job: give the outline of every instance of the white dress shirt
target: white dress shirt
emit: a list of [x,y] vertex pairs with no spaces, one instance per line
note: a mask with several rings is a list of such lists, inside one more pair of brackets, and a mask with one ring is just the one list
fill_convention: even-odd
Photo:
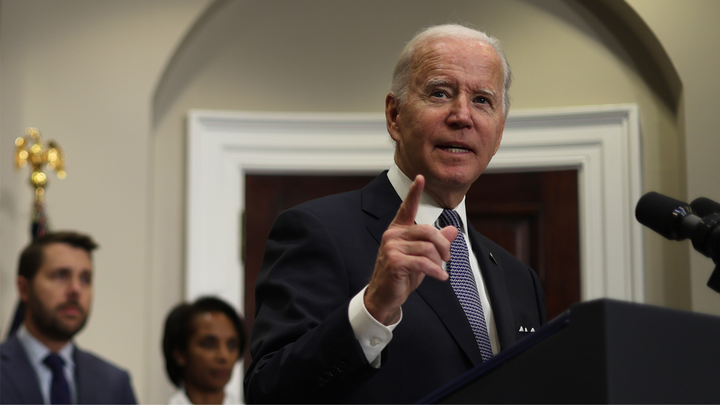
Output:
[[[168,400],[168,405],[194,405],[189,399],[183,387],[182,387],[172,394]],[[230,394],[226,391],[222,405],[242,404]]]
[[[41,392],[45,404],[50,404],[50,393],[52,378],[52,372],[50,368],[43,363],[47,355],[51,353],[50,349],[29,333],[29,332],[23,323],[17,331],[17,337],[24,349],[32,366],[36,373],[40,387]],[[74,379],[75,363],[72,355],[74,348],[72,342],[68,342],[57,354],[64,360],[64,373],[70,389],[70,397],[72,403],[77,403],[77,399]]]
[[[351,300],[348,313],[352,328],[368,360],[377,369],[381,363],[381,352],[392,339],[392,331],[402,320],[402,313],[399,321],[392,325],[386,326],[373,318],[365,307],[363,299],[366,287]],[[470,240],[467,231],[467,220],[464,197],[460,204],[454,209],[459,215],[463,227],[462,231],[464,235],[470,257],[470,264],[477,284],[492,348],[494,354],[498,354],[500,347],[496,325],[485,285],[480,270],[479,264],[470,244]],[[432,224],[439,228],[438,219],[444,209],[429,195],[423,191],[415,220],[416,224]],[[400,198],[404,200],[413,182],[394,163],[387,175],[390,182]],[[445,262],[442,269],[446,268]]]

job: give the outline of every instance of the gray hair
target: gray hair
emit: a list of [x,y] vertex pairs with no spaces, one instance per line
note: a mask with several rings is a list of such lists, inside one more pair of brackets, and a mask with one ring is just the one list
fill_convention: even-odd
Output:
[[504,117],[507,117],[510,106],[510,97],[508,92],[512,81],[512,73],[501,44],[499,40],[481,31],[458,24],[445,24],[426,28],[417,33],[406,45],[400,55],[394,70],[392,82],[391,93],[400,106],[405,102],[411,77],[413,59],[420,46],[433,40],[444,38],[455,38],[475,40],[491,46],[496,52],[501,60],[503,72],[503,93],[502,100]]

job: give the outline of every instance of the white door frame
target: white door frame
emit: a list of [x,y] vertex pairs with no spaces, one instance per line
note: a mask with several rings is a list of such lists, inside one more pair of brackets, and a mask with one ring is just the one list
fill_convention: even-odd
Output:
[[[185,273],[185,298],[192,299],[204,294],[217,294],[243,310],[244,290],[243,265],[240,260],[240,216],[244,209],[245,173],[311,174],[373,174],[390,167],[393,151],[382,114],[320,114],[235,112],[195,110],[188,113],[187,222]],[[508,118],[501,147],[489,166],[488,171],[533,171],[577,168],[579,185],[581,300],[607,297],[644,303],[642,240],[641,226],[633,218],[634,207],[641,194],[640,135],[637,107],[633,105],[602,106],[513,112]]]

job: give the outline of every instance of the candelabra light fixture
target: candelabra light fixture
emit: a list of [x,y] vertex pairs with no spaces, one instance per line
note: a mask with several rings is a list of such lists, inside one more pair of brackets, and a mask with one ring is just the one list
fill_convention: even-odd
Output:
[[47,183],[47,176],[43,170],[44,165],[47,169],[55,171],[59,179],[63,179],[66,177],[65,166],[65,158],[58,144],[52,140],[48,141],[47,146],[43,146],[41,140],[39,131],[35,128],[26,128],[26,136],[18,137],[15,141],[15,165],[17,170],[29,165],[31,170],[30,177],[30,184],[34,187],[35,200],[36,204],[42,204]]

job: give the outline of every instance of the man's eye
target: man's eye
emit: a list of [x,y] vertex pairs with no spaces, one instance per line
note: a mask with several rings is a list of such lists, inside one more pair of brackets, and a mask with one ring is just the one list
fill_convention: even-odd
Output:
[[486,97],[480,96],[475,98],[475,103],[482,104],[488,104],[489,102],[489,101]]
[[443,91],[441,91],[437,90],[439,91],[434,91],[430,94],[434,97],[439,98],[443,98],[447,96],[445,92]]
[[52,277],[60,280],[64,279],[68,277],[68,273],[64,271],[60,271],[53,273]]

